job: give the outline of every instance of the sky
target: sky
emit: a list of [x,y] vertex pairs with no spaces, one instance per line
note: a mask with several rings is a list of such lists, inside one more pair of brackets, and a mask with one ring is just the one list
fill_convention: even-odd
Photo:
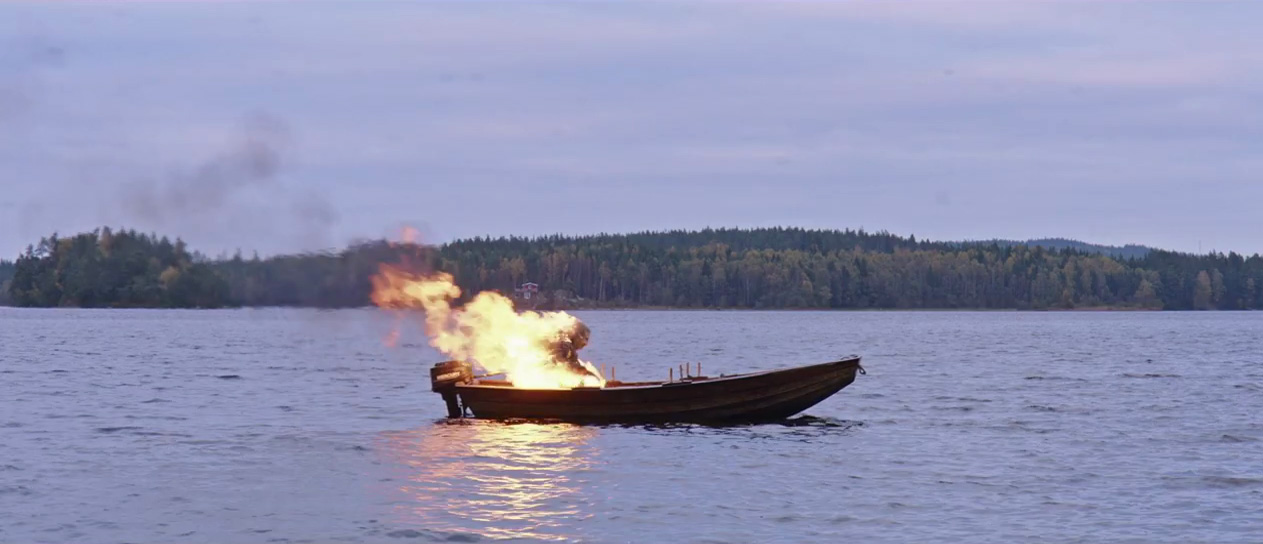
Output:
[[435,243],[462,237],[764,226],[882,230],[934,240],[1064,237],[1109,244],[1137,243],[1184,251],[1263,252],[1263,39],[1261,2],[678,2],[465,2],[219,2],[0,3],[0,256],[11,258],[39,237],[108,225],[178,236],[210,255],[237,250],[267,254],[341,247],[352,240],[392,236],[410,224]]

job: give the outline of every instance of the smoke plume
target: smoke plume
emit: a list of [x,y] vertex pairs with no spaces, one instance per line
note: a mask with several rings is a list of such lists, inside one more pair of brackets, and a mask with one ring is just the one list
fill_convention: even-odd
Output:
[[224,231],[237,239],[247,234],[240,229],[272,235],[285,232],[303,246],[321,246],[329,244],[329,231],[340,219],[335,209],[321,193],[312,189],[292,186],[281,181],[286,153],[292,140],[288,126],[278,118],[256,114],[244,122],[237,137],[227,148],[189,170],[176,172],[164,178],[139,181],[128,185],[122,196],[121,206],[129,218],[155,229],[196,234],[211,231]]

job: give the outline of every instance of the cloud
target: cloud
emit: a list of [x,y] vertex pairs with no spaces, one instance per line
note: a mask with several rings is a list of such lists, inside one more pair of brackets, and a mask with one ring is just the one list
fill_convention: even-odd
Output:
[[[42,71],[41,107],[21,139],[0,129],[0,152],[13,199],[39,201],[60,214],[37,213],[30,228],[50,231],[149,178],[138,196],[101,214],[112,222],[144,222],[197,231],[211,250],[239,245],[277,252],[299,246],[306,221],[331,240],[378,233],[401,220],[426,217],[438,236],[756,223],[787,218],[808,225],[902,229],[933,237],[1007,237],[1131,233],[1157,210],[1183,206],[1177,187],[1214,182],[1234,213],[1243,214],[1260,155],[1249,143],[1263,136],[1263,114],[1253,107],[1263,68],[1249,16],[1218,8],[1146,3],[881,2],[726,3],[332,4],[297,12],[282,4],[260,3],[39,7],[45,40],[67,51],[62,67]],[[231,125],[252,110],[283,118],[290,136],[277,141],[278,168],[270,173],[251,169],[250,130]],[[1180,231],[1156,221],[1149,239],[1099,241],[1186,244]],[[562,212],[524,213],[535,200]],[[1223,215],[1190,211],[1210,225]],[[1085,202],[1105,198],[1113,213]],[[1244,248],[1258,245],[1244,236],[1231,235]],[[39,180],[39,188],[18,187],[18,180]],[[0,250],[26,241],[0,239]]]

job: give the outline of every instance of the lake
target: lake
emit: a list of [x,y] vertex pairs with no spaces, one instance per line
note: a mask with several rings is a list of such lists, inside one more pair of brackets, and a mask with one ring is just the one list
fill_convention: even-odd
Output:
[[[862,354],[869,375],[787,424],[715,428],[700,426],[613,426],[445,421],[442,400],[429,391],[428,366],[440,360],[410,320],[373,310],[0,310],[0,542],[468,542],[489,540],[611,542],[1259,542],[1263,535],[1263,313],[1141,313],[604,311],[576,312],[594,331],[584,358],[616,368],[620,379],[666,379],[668,367],[701,361],[704,374],[731,373],[822,362],[850,353]],[[403,331],[397,348],[382,344],[395,326]]]

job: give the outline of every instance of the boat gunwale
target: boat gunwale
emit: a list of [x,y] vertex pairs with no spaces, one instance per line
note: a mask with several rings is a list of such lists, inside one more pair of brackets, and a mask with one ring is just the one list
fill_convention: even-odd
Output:
[[842,363],[853,363],[858,368],[862,356],[856,355],[849,355],[838,360],[824,363],[820,363],[739,374],[721,376],[712,378],[708,377],[695,381],[685,381],[637,382],[645,385],[622,385],[610,387],[542,388],[524,388],[513,386],[510,381],[508,385],[459,384],[455,386],[458,391],[462,389],[483,390],[543,391],[550,392],[583,391],[616,391],[650,389],[719,383],[752,378],[772,374],[835,365]]

